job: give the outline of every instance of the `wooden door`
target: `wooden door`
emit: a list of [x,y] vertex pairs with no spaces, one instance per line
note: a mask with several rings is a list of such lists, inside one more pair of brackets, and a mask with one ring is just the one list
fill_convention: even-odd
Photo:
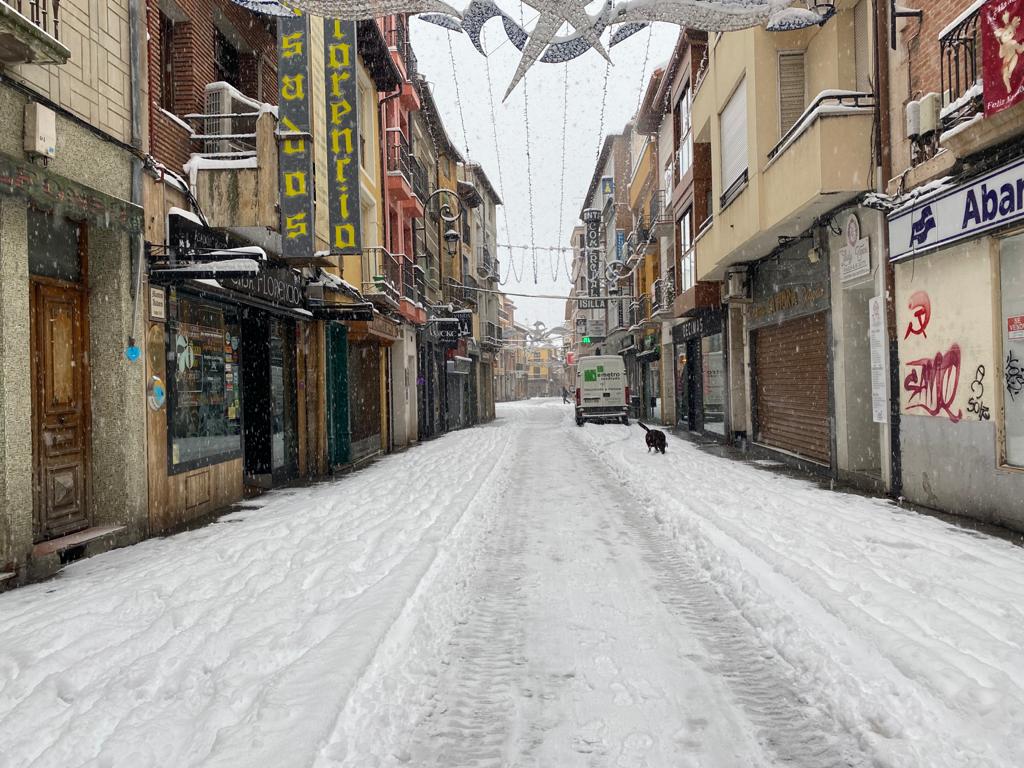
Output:
[[33,444],[35,537],[37,541],[55,538],[89,526],[90,446],[90,420],[88,351],[88,333],[85,290],[77,285],[33,279],[31,286],[33,413]]
[[826,465],[831,461],[831,431],[828,374],[828,335],[825,312],[755,331],[756,413],[756,440]]

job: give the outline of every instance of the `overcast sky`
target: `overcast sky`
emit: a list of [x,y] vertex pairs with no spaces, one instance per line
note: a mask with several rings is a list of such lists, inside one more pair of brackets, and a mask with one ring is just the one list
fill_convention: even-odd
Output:
[[[604,133],[599,130],[606,65],[603,57],[592,51],[566,64],[536,64],[504,104],[502,98],[518,64],[520,53],[508,42],[499,18],[489,21],[484,33],[485,49],[492,53],[488,59],[481,57],[465,34],[451,32],[414,18],[410,32],[420,69],[433,85],[433,93],[453,142],[474,162],[480,163],[503,198],[510,232],[506,232],[504,214],[498,211],[498,244],[533,245],[540,247],[567,246],[593,172],[602,135],[620,131],[636,111],[640,90],[655,67],[668,60],[679,31],[676,26],[657,24],[611,49],[612,66],[608,77]],[[531,253],[518,248],[513,251],[514,271],[502,287],[506,292],[567,295],[569,255],[537,251],[536,279]],[[514,297],[518,321],[530,324],[540,319],[550,327],[563,324],[564,301]],[[510,16],[519,19],[518,0],[497,0]],[[498,247],[503,279],[509,272],[509,249]],[[536,14],[528,5],[524,8],[528,28]],[[563,132],[565,136],[564,179],[564,206],[561,202],[563,172]],[[531,174],[533,233],[531,237]],[[569,99],[563,97],[567,79]],[[493,118],[489,97],[495,102]],[[492,80],[488,86],[487,62]],[[527,143],[531,162],[528,170]]]

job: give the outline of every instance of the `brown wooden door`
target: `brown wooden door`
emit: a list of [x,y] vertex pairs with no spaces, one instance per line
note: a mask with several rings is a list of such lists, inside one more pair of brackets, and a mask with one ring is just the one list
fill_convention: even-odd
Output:
[[821,313],[755,331],[756,423],[756,441],[824,464],[831,464],[831,430],[829,414],[829,400],[826,313]]
[[79,286],[35,279],[32,283],[32,335],[34,505],[36,541],[54,538],[89,526],[89,463],[90,425],[87,315],[84,289]]

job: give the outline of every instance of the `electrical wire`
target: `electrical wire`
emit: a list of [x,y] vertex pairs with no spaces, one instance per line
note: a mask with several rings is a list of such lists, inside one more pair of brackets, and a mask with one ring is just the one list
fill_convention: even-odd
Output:
[[452,68],[452,77],[456,93],[456,102],[459,114],[463,135],[463,140],[466,150],[466,160],[469,161],[471,156],[468,133],[466,127],[465,119],[457,73],[457,69],[451,37],[451,35],[446,35]]
[[[529,213],[530,237],[531,242],[535,242],[535,226],[534,207],[532,161],[530,138],[528,83],[528,76],[524,74],[522,83],[523,87],[524,111],[524,120],[526,145]],[[532,254],[533,278],[535,286],[538,282],[538,266],[536,250]],[[525,27],[525,12],[522,0],[519,3],[521,24]]]

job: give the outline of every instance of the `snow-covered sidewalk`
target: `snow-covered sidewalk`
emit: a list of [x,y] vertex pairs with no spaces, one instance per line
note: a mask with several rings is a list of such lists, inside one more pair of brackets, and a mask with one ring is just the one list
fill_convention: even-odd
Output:
[[[670,437],[667,456],[646,456],[638,427],[610,426],[578,430],[579,439],[643,504],[674,538],[680,549],[755,627],[763,643],[790,663],[808,696],[857,737],[879,765],[909,768],[1007,768],[1024,764],[1024,550],[1010,543],[895,507],[886,501],[828,491],[739,462],[710,456],[690,443]],[[562,429],[576,429],[566,417]]]
[[57,579],[0,595],[0,767],[99,766],[114,768],[310,765],[322,740],[330,733],[349,693],[418,588],[432,577],[439,555],[463,545],[459,524],[465,515],[492,508],[506,472],[511,431],[491,427],[460,432],[386,460],[340,481],[273,493],[259,501],[263,508],[233,514],[206,528],[112,552],[70,566]]

